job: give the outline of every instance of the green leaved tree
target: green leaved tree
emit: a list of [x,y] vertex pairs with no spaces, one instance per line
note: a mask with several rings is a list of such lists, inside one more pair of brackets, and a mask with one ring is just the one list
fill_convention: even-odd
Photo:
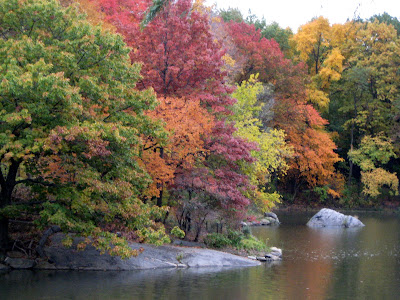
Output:
[[[161,209],[145,205],[137,197],[151,180],[137,161],[143,148],[142,137],[163,134],[159,126],[142,113],[154,106],[155,100],[152,91],[136,91],[135,85],[140,76],[140,66],[130,62],[128,49],[121,36],[107,32],[88,23],[75,6],[64,8],[55,0],[0,0],[0,7],[0,138],[0,158],[1,162],[0,179],[0,249],[9,246],[8,222],[10,218],[16,218],[21,211],[29,212],[31,219],[42,228],[49,225],[59,225],[64,232],[73,232],[88,237],[85,243],[93,243],[98,249],[122,256],[136,255],[127,245],[126,241],[112,233],[116,229],[124,228],[134,232],[143,239],[164,238],[164,229],[151,220],[160,218]],[[25,186],[26,192],[23,199],[17,199],[15,195],[19,186]]]
[[259,117],[263,112],[264,103],[260,103],[257,98],[264,89],[263,84],[257,80],[258,75],[250,75],[249,80],[245,81],[238,85],[233,97],[237,99],[237,103],[233,107],[233,113],[232,118],[235,122],[235,126],[237,130],[235,134],[247,140],[258,144],[258,149],[252,151],[251,155],[258,160],[252,163],[243,163],[241,166],[245,174],[249,176],[251,184],[256,188],[246,191],[246,196],[254,202],[259,210],[264,211],[269,211],[276,203],[280,201],[281,196],[272,188],[272,177],[285,173],[289,167],[287,161],[293,154],[292,148],[286,143],[284,131],[265,127]]

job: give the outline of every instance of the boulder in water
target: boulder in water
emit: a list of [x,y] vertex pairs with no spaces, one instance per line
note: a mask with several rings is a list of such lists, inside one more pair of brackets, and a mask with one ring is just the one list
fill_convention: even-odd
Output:
[[307,226],[314,227],[342,227],[346,228],[359,227],[365,226],[358,218],[340,213],[334,210],[325,208],[322,209],[316,214],[308,221]]

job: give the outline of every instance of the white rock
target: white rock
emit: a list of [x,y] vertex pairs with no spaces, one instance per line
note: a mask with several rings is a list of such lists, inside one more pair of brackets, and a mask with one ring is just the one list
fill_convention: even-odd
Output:
[[365,226],[361,221],[354,217],[345,215],[335,211],[331,209],[323,208],[316,214],[311,218],[307,224],[307,226],[314,227],[345,227],[343,228],[360,227]]

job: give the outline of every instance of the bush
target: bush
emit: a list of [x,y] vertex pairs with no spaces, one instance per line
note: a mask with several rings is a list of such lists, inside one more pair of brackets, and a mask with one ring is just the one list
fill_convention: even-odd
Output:
[[182,239],[185,237],[185,232],[182,230],[177,226],[176,226],[171,230],[171,234],[176,237]]
[[235,231],[229,230],[227,234],[214,233],[208,234],[204,240],[205,244],[209,247],[214,248],[221,248],[231,246],[237,249],[242,249],[248,251],[254,250],[257,251],[263,251],[267,250],[266,244],[250,234],[249,232],[245,234],[239,231]]
[[227,238],[229,239],[230,243],[233,247],[237,248],[240,246],[241,242],[244,237],[244,235],[243,233],[239,231],[235,231],[229,230],[227,234]]
[[255,237],[254,236],[250,236],[241,240],[240,247],[237,247],[246,250],[253,250],[262,251],[267,249],[267,248],[266,244],[259,240]]
[[217,248],[222,248],[232,244],[231,243],[230,241],[225,235],[218,233],[210,233],[212,234],[208,234],[204,240],[204,242],[208,247]]

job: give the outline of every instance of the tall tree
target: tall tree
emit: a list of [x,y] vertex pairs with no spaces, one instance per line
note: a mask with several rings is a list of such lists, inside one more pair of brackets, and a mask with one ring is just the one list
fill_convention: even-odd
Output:
[[[154,224],[150,216],[159,216],[161,211],[142,204],[137,197],[149,182],[149,176],[137,163],[142,143],[142,135],[156,137],[155,132],[161,130],[151,119],[144,115],[144,111],[155,106],[154,97],[151,91],[139,92],[135,89],[140,70],[139,64],[131,64],[128,54],[130,50],[119,35],[111,34],[89,24],[73,5],[63,9],[58,1],[48,0],[1,0],[0,5],[0,29],[2,36],[0,43],[1,84],[0,149],[1,168],[0,173],[1,199],[0,247],[5,248],[8,243],[8,218],[14,215],[15,211],[32,205],[36,208],[34,218],[39,225],[59,225],[62,230],[92,237],[92,243],[99,249],[124,256],[136,254],[123,240],[108,230],[107,224],[119,225],[130,230],[139,230]],[[33,204],[14,198],[14,193],[19,185],[30,187]],[[155,228],[156,232],[163,233],[163,228]],[[110,242],[117,246],[110,249]],[[144,229],[149,233],[154,229]]]
[[235,61],[242,61],[243,68],[236,78],[239,82],[244,79],[250,78],[251,74],[260,72],[259,79],[262,83],[273,85],[273,117],[265,120],[270,123],[264,125],[284,130],[289,145],[293,147],[294,153],[293,158],[290,162],[291,167],[285,180],[293,187],[292,193],[296,194],[303,185],[312,187],[327,185],[332,186],[331,194],[337,196],[333,182],[337,176],[334,166],[340,159],[334,151],[336,146],[324,128],[327,123],[319,114],[312,105],[308,104],[306,88],[307,80],[307,73],[303,63],[295,64],[290,60],[285,58],[278,45],[275,41],[269,41],[262,37],[260,31],[256,30],[254,25],[230,22],[227,26],[235,46],[232,56]]
[[[242,193],[242,186],[249,185],[246,175],[242,174],[238,164],[240,160],[252,161],[250,151],[254,146],[241,138],[233,136],[235,129],[225,118],[231,114],[230,106],[236,101],[229,96],[233,89],[225,84],[225,74],[221,69],[223,65],[222,59],[224,52],[210,32],[209,17],[206,11],[199,8],[199,4],[193,6],[190,0],[181,0],[168,4],[141,32],[136,22],[138,16],[140,23],[140,14],[134,7],[131,1],[112,1],[104,0],[103,7],[120,2],[120,6],[109,11],[109,19],[124,36],[127,43],[134,48],[131,54],[132,61],[139,61],[143,63],[142,72],[143,78],[138,86],[143,89],[151,87],[156,91],[159,98],[166,97],[175,98],[198,99],[202,107],[208,110],[215,120],[211,134],[204,136],[204,146],[206,158],[201,164],[180,171],[176,176],[174,183],[175,191],[191,189],[189,185],[190,178],[202,179],[206,178],[202,183],[203,191],[216,199],[216,207],[229,208],[237,206],[237,211],[244,210],[249,201]],[[120,17],[126,14],[125,7],[133,15],[131,19]],[[207,176],[196,176],[199,169],[207,171]],[[212,184],[213,188],[207,186]]]

